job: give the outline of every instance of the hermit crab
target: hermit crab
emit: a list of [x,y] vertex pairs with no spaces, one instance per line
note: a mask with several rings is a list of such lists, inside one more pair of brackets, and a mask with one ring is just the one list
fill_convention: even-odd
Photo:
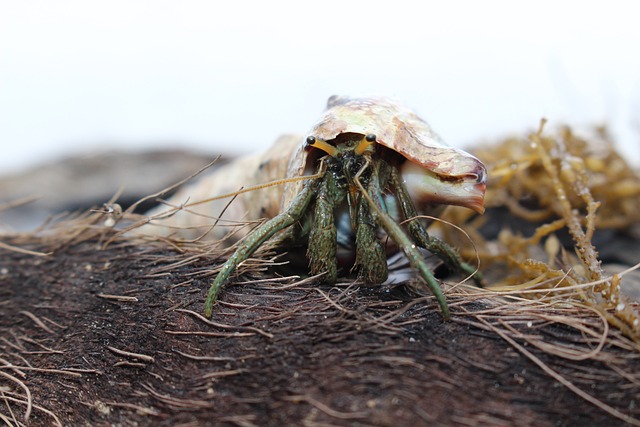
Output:
[[[381,283],[387,279],[388,271],[384,242],[389,240],[395,243],[435,296],[446,319],[450,314],[443,292],[417,247],[424,248],[437,256],[452,270],[480,279],[476,269],[461,260],[456,251],[444,242],[429,235],[417,212],[433,212],[444,205],[459,205],[482,213],[486,181],[486,168],[477,158],[461,150],[449,146],[413,111],[387,98],[353,98],[334,96],[329,99],[325,112],[306,136],[299,139],[289,137],[281,139],[265,155],[245,158],[221,168],[196,189],[188,188],[173,198],[178,200],[188,194],[193,201],[237,190],[240,185],[250,187],[277,180],[281,185],[267,196],[256,190],[242,194],[245,199],[229,204],[224,211],[227,219],[247,220],[264,217],[271,218],[242,237],[235,252],[223,265],[211,285],[205,304],[205,316],[210,317],[219,292],[235,269],[266,241],[272,238],[284,246],[305,242],[310,274],[320,274],[325,282],[336,282],[345,252],[354,254],[349,265],[367,285]],[[170,220],[175,223],[194,225],[184,211]],[[237,171],[251,171],[252,178],[241,183],[235,181]],[[213,228],[215,238],[229,231],[224,229],[222,233]],[[203,222],[195,228],[202,232]],[[207,217],[201,212],[196,218]]]

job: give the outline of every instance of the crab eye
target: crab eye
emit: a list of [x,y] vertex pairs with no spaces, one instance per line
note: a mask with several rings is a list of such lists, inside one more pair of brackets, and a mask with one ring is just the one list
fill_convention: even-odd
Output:
[[316,138],[313,136],[308,136],[306,139],[306,146],[311,146],[316,142]]
[[376,140],[376,135],[374,134],[367,134],[365,137],[366,141],[371,142],[375,142]]

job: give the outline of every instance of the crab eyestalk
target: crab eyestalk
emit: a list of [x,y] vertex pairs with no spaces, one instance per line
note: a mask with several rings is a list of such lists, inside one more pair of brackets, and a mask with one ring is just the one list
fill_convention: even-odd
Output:
[[334,157],[338,152],[337,148],[329,144],[322,140],[317,139],[313,136],[309,136],[306,140],[306,144],[307,146],[319,149],[327,153],[329,156]]
[[354,149],[354,153],[357,155],[363,155],[366,151],[371,149],[376,141],[376,136],[373,134],[367,134],[358,144]]

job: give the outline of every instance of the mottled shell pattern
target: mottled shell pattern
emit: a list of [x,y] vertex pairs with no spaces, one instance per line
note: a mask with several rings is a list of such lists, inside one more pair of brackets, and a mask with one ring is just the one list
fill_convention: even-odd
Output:
[[221,166],[214,166],[212,171],[183,187],[166,202],[170,206],[186,206],[180,210],[167,215],[172,209],[167,206],[161,205],[147,212],[147,216],[162,216],[133,231],[139,234],[146,234],[178,237],[184,239],[225,240],[226,244],[231,244],[247,235],[253,228],[245,223],[275,216],[280,212],[283,190],[282,184],[240,194],[233,198],[229,197],[198,203],[217,196],[229,194],[284,178],[291,154],[300,144],[302,136],[289,134],[279,137],[267,151],[238,158]]
[[[486,168],[478,159],[462,150],[450,146],[443,141],[422,118],[406,107],[388,98],[377,97],[353,98],[334,96],[328,99],[327,108],[316,125],[310,130],[309,135],[328,142],[343,133],[374,134],[378,143],[395,151],[407,159],[401,170],[403,178],[411,196],[418,207],[445,204],[465,206],[481,213],[485,210],[483,206],[486,184]],[[309,164],[309,151],[302,140],[289,162],[287,176],[292,177],[315,172]],[[287,206],[299,191],[302,183],[290,183],[285,188],[282,206]]]

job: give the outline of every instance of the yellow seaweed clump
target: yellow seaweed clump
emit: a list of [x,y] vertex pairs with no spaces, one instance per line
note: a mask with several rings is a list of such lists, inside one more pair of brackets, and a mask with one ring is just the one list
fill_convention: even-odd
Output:
[[[455,209],[450,210],[445,218],[455,223],[465,223],[476,248],[469,248],[469,243],[443,227],[442,232],[459,247],[464,248],[462,255],[472,257],[476,250],[488,277],[489,289],[511,293],[553,304],[579,303],[593,308],[640,346],[639,306],[620,293],[623,273],[608,275],[603,269],[592,239],[597,230],[632,231],[640,222],[640,177],[615,149],[604,128],[599,128],[592,138],[579,137],[567,126],[555,134],[544,133],[545,120],[541,121],[540,129],[526,138],[508,138],[495,145],[479,147],[473,153],[487,165],[489,177],[486,199],[487,212],[484,217],[476,217],[469,221],[471,214]],[[494,230],[493,235],[487,235],[486,230],[490,224]]]

